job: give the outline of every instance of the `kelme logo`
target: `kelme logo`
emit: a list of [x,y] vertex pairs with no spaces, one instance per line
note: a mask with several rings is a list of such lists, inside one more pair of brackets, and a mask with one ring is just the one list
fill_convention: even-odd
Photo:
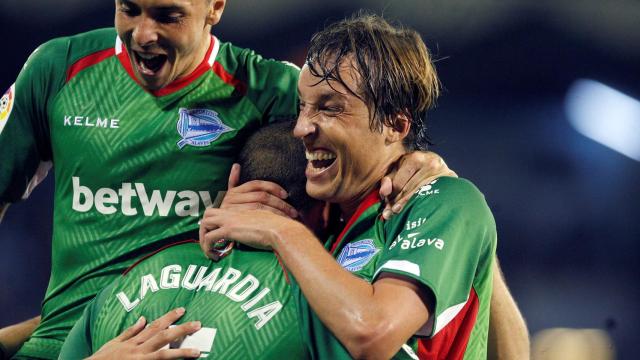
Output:
[[212,142],[219,138],[221,134],[234,130],[223,123],[216,112],[208,109],[193,109],[179,108],[179,119],[177,125],[177,130],[182,138],[176,145],[181,149],[187,145],[200,147],[207,146]]

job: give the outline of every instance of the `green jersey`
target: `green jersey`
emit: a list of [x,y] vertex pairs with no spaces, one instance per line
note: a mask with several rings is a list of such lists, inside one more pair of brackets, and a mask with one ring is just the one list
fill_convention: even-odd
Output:
[[202,358],[229,359],[281,359],[285,354],[288,359],[306,359],[306,351],[300,335],[295,305],[288,281],[288,275],[273,252],[238,247],[218,262],[206,259],[196,241],[188,241],[175,244],[143,260],[128,271],[114,283],[100,292],[85,310],[83,317],[75,324],[60,353],[60,359],[80,359],[88,356],[136,322],[140,316],[152,320],[181,305],[187,311],[178,323],[200,320],[203,328],[179,344],[171,344],[171,348],[190,347],[200,349]]
[[[421,188],[411,199],[401,213],[384,222],[380,216],[382,210],[377,191],[371,193],[359,207],[339,236],[330,237],[326,246],[343,268],[372,284],[381,273],[391,273],[413,280],[432,293],[435,300],[428,322],[401,349],[394,358],[419,359],[486,359],[490,299],[492,286],[492,266],[496,244],[496,230],[492,215],[481,193],[467,180],[444,177]],[[350,358],[347,351],[312,311],[303,296],[297,291],[297,298],[306,341],[314,359],[333,359]]]
[[192,74],[156,91],[146,91],[136,82],[126,50],[113,29],[104,29],[69,37],[52,40],[38,48],[26,63],[16,82],[3,97],[0,115],[0,146],[3,150],[0,174],[0,203],[17,202],[30,187],[29,183],[41,163],[52,162],[55,175],[54,216],[51,278],[42,306],[42,323],[19,354],[32,357],[55,358],[68,331],[81,314],[85,304],[135,260],[161,246],[165,238],[197,228],[198,217],[221,190],[225,189],[230,166],[248,134],[266,122],[295,118],[297,110],[296,86],[299,69],[281,62],[263,59],[249,50],[241,49],[212,37],[206,56]]

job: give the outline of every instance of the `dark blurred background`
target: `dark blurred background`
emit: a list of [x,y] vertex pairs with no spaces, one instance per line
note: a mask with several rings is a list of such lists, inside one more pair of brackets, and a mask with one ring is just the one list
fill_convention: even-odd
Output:
[[[334,0],[312,1],[286,0],[229,0],[222,21],[213,31],[220,38],[269,56],[301,65],[309,38],[316,30],[363,7],[419,30],[433,54],[445,91],[428,121],[435,144],[432,150],[438,152],[459,175],[473,181],[484,193],[495,215],[499,236],[498,252],[506,278],[533,334],[550,327],[595,328],[609,332],[619,359],[635,359],[640,319],[639,261],[640,235],[640,2],[636,0],[584,1],[542,0],[385,0]],[[37,315],[49,274],[53,179],[51,175],[26,201],[12,206],[0,227],[0,327]],[[0,80],[1,93],[13,83],[25,59],[42,41],[113,24],[113,3],[67,0],[63,2],[3,0],[0,4],[1,55]]]

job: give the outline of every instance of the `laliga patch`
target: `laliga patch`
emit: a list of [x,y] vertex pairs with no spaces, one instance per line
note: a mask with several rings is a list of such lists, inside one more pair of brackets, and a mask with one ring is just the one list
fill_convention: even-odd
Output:
[[380,249],[376,248],[373,243],[372,239],[366,239],[347,244],[343,249],[337,259],[338,262],[342,267],[351,272],[359,271],[367,264]]
[[177,125],[177,130],[182,138],[176,145],[181,149],[187,145],[202,147],[207,146],[212,142],[219,138],[223,133],[235,130],[223,123],[216,112],[208,109],[193,109],[179,108],[179,119]]
[[15,94],[15,84],[13,84],[5,93],[0,100],[0,132],[1,134],[7,122],[12,110],[14,102]]

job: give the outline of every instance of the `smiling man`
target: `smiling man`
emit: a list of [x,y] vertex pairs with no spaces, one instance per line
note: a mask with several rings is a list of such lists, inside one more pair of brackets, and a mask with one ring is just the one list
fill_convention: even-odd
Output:
[[[33,186],[28,185],[38,168],[46,171],[52,162],[55,170],[54,225],[51,279],[43,302],[42,323],[17,355],[32,358],[56,358],[66,334],[81,314],[85,304],[136,259],[164,245],[171,237],[197,228],[197,222],[204,208],[211,205],[219,191],[226,189],[228,173],[237,152],[248,135],[265,123],[295,118],[297,110],[295,87],[299,70],[282,62],[264,59],[249,50],[238,48],[211,35],[212,26],[218,23],[225,7],[225,0],[116,0],[115,27],[52,40],[39,47],[29,59],[10,92],[12,103],[0,135],[0,146],[4,153],[0,175],[0,204],[18,201]],[[268,204],[280,211],[295,216],[295,210],[281,199],[285,191],[275,186]]]
[[300,112],[294,134],[304,141],[308,161],[306,190],[311,197],[331,202],[337,206],[344,222],[332,229],[324,248],[308,229],[284,217],[260,211],[237,212],[224,209],[207,209],[201,225],[201,242],[205,248],[222,238],[276,251],[297,282],[304,296],[299,299],[299,310],[312,356],[318,359],[368,358],[487,359],[487,349],[493,264],[497,238],[494,220],[482,194],[467,180],[445,176],[418,190],[399,214],[387,221],[383,219],[378,190],[381,179],[395,161],[409,150],[423,147],[426,141],[425,122],[426,113],[438,95],[439,83],[428,52],[419,34],[413,30],[393,26],[375,15],[361,15],[331,25],[313,36],[299,82]]
[[[56,358],[63,340],[89,300],[137,259],[173,241],[172,237],[190,230],[197,231],[197,222],[204,209],[212,204],[219,192],[227,188],[227,177],[234,158],[248,135],[263,124],[297,117],[297,98],[295,90],[299,69],[282,62],[264,59],[250,50],[238,48],[211,35],[212,27],[219,22],[225,8],[225,0],[115,0],[115,27],[52,40],[42,45],[31,55],[15,82],[2,97],[0,116],[0,148],[3,152],[0,170],[0,214],[11,203],[26,197],[53,165],[55,181],[51,279],[42,304],[42,322],[20,351],[18,357]],[[288,194],[276,184],[251,182],[232,192],[251,206],[260,206],[294,217],[297,211],[283,200]],[[37,320],[0,332],[0,353],[12,354],[31,332]],[[430,155],[423,163],[435,158],[437,167],[424,166],[418,178],[425,178],[424,172],[444,173],[448,170],[437,156]],[[401,190],[408,176],[398,176],[395,187]],[[419,168],[414,160],[407,168]]]

